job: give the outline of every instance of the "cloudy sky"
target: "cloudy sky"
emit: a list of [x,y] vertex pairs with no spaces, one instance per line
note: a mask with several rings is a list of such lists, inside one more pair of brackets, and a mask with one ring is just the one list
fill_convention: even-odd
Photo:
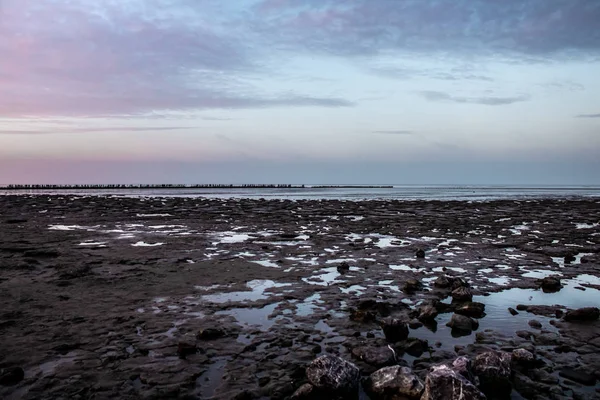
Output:
[[0,0],[0,183],[151,182],[211,183],[275,182],[300,183],[600,184],[600,0],[47,0]]

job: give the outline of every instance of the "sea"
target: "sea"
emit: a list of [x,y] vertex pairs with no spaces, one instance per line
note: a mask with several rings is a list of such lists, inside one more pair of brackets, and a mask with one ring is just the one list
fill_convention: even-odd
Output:
[[509,199],[517,200],[556,198],[570,199],[577,198],[600,198],[600,186],[527,186],[495,185],[382,185],[375,187],[367,185],[330,185],[326,187],[314,185],[306,185],[302,187],[293,187],[277,188],[273,187],[255,188],[250,187],[240,188],[191,188],[187,187],[169,188],[160,188],[80,189],[76,188],[66,189],[4,190],[0,188],[0,195],[26,195],[37,194],[99,196],[152,197],[188,197],[223,198],[280,199],[300,200],[305,199],[316,200],[320,199],[355,200],[441,200],[486,201]]

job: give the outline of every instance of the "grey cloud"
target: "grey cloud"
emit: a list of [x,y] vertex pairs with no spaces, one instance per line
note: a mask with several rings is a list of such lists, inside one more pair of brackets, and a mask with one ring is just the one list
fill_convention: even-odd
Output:
[[530,95],[522,95],[511,97],[493,97],[489,96],[471,97],[453,96],[445,92],[433,91],[423,91],[419,92],[424,98],[430,101],[443,102],[449,102],[471,104],[491,105],[492,106],[513,104],[514,103],[526,101],[530,99]]
[[596,114],[581,114],[576,116],[576,118],[600,118],[600,113]]
[[306,8],[306,2],[288,2],[264,0],[258,10],[257,22],[267,21],[267,28],[256,27],[290,43],[310,49],[345,55],[366,55],[388,50],[407,50],[413,52],[437,52],[449,54],[504,56],[520,58],[531,55],[532,59],[552,57],[562,54],[572,58],[586,53],[600,55],[600,31],[597,26],[600,19],[600,3],[596,0],[513,0],[497,1],[475,0],[435,1],[411,0],[357,0],[350,2],[341,2],[334,0],[308,1],[310,6]]
[[453,71],[447,72],[440,70],[435,70],[431,69],[427,70],[422,70],[406,68],[385,66],[376,66],[368,68],[371,73],[385,77],[395,79],[409,79],[417,77],[430,78],[430,79],[455,81],[466,80],[491,82],[495,80],[491,77],[458,71]]

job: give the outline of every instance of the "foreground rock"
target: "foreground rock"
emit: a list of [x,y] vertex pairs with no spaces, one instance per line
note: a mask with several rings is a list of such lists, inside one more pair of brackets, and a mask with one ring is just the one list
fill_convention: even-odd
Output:
[[352,355],[370,365],[377,367],[381,367],[394,365],[396,361],[395,353],[387,346],[377,347],[360,346],[352,349]]
[[367,381],[366,388],[374,399],[395,399],[400,398],[415,399],[419,399],[424,389],[424,385],[420,379],[414,374],[410,368],[398,366],[389,366],[372,373]]
[[562,287],[561,282],[559,278],[553,276],[549,276],[542,279],[540,283],[540,286],[544,292],[548,292],[549,293],[560,291],[561,287]]
[[24,379],[24,370],[19,367],[11,367],[13,368],[8,368],[0,372],[0,385],[9,386],[15,385]]
[[461,305],[455,309],[455,313],[475,318],[483,318],[485,315],[485,306],[483,303],[475,302],[468,302]]
[[512,351],[512,362],[518,365],[528,367],[534,365],[536,360],[534,354],[529,351],[525,349],[520,348]]
[[310,383],[316,388],[322,391],[343,395],[351,395],[356,393],[358,389],[360,375],[360,371],[354,364],[336,356],[330,355],[324,355],[311,362],[306,369],[306,375]]
[[457,314],[453,314],[450,320],[446,325],[454,331],[469,333],[474,330],[478,329],[479,325],[477,321],[471,318],[464,315]]
[[596,307],[587,307],[574,310],[570,310],[565,314],[564,319],[566,321],[592,321],[597,320],[600,316],[600,309]]
[[452,291],[451,295],[454,301],[466,301],[470,302],[471,301],[473,296],[471,290],[466,287],[462,286],[457,288]]
[[472,383],[460,374],[444,364],[432,367],[425,381],[425,390],[420,400],[485,400],[486,396]]
[[382,321],[381,324],[384,334],[387,340],[391,342],[396,342],[404,340],[408,337],[409,333],[409,329],[407,323],[401,320],[392,318],[389,318]]
[[507,394],[511,392],[512,388],[510,381],[511,371],[511,354],[504,352],[500,352],[490,351],[477,355],[473,361],[473,371],[480,381],[480,388],[486,395],[499,394]]

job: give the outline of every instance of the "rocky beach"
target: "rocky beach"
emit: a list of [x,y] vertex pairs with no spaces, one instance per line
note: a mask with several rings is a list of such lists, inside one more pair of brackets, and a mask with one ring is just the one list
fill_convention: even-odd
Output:
[[600,199],[591,198],[472,201],[380,201],[224,199],[53,195],[0,195],[0,399],[283,399],[287,398],[434,399],[600,399]]

